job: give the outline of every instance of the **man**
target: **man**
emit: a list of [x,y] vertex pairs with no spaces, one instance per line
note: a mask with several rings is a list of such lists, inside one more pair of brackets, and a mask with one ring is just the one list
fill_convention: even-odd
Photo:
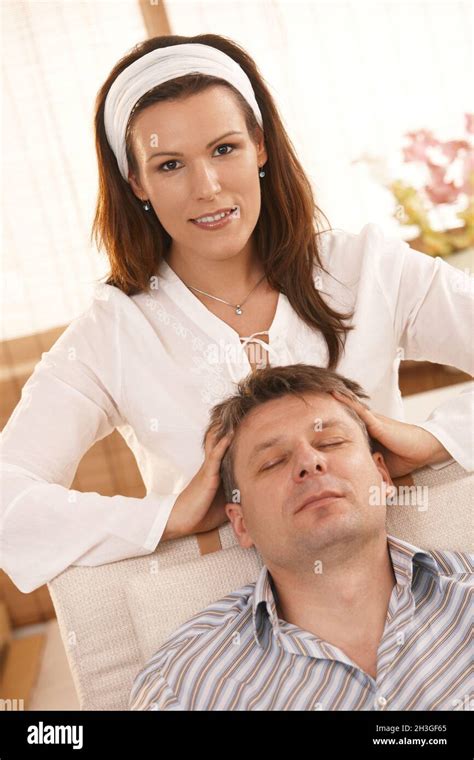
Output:
[[260,369],[239,384],[237,394],[213,408],[210,427],[220,421],[219,437],[235,431],[221,466],[227,513],[241,547],[256,547],[265,563],[257,580],[211,605],[179,628],[161,647],[136,678],[130,698],[130,709],[166,710],[461,710],[470,692],[468,643],[470,630],[469,592],[470,568],[467,553],[424,550],[386,534],[386,490],[393,485],[383,457],[358,413],[331,395],[339,390],[355,398],[367,397],[358,384],[331,371],[303,364]]

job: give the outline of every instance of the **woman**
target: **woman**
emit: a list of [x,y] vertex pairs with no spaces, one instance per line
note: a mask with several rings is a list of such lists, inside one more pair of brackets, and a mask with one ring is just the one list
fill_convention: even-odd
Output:
[[[415,425],[405,424],[397,374],[400,358],[432,360],[473,371],[469,331],[472,298],[465,274],[459,288],[459,272],[444,262],[416,252],[398,240],[385,238],[378,227],[368,223],[358,235],[320,228],[320,212],[268,90],[252,59],[230,39],[210,34],[193,37],[169,36],[147,40],[118,62],[98,94],[95,120],[100,192],[92,234],[105,246],[110,262],[110,277],[98,290],[89,308],[71,323],[49,352],[42,356],[3,432],[3,508],[2,566],[22,592],[33,590],[72,564],[95,565],[152,552],[160,542],[218,526],[227,520],[218,469],[229,440],[215,444],[215,431],[200,445],[211,407],[232,391],[235,382],[267,363],[309,362],[335,370],[359,382],[371,397],[371,411],[351,400],[382,447],[394,478],[424,465],[439,466],[454,460],[472,470],[468,394],[439,406],[428,421]],[[84,452],[117,428],[133,451],[148,492],[144,499],[77,492],[69,488]]]

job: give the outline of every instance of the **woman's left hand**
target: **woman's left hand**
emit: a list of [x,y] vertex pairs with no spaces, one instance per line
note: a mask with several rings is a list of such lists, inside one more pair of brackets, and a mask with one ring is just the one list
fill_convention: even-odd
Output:
[[330,392],[336,400],[346,404],[354,410],[364,422],[371,437],[381,444],[379,449],[383,456],[391,477],[396,478],[405,475],[426,465],[445,461],[451,458],[451,454],[445,449],[437,438],[429,432],[419,426],[399,421],[371,411],[369,407],[349,391],[347,396],[336,391]]

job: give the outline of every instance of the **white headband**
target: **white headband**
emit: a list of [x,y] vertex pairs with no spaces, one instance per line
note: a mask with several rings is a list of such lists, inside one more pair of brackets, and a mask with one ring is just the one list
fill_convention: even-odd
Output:
[[250,80],[238,63],[220,50],[208,45],[197,43],[186,43],[156,49],[134,61],[115,79],[106,97],[104,112],[105,130],[109,144],[115,154],[120,172],[124,179],[128,182],[128,164],[126,156],[125,135],[129,117],[135,105],[143,95],[158,85],[175,78],[191,73],[202,73],[219,77],[228,81],[239,91],[252,108],[260,126],[263,130],[263,121]]

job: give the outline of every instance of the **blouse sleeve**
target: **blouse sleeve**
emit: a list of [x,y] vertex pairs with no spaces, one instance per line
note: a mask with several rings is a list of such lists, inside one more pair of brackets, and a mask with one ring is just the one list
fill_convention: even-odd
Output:
[[[473,376],[474,370],[473,334],[474,318],[474,278],[467,273],[454,267],[439,257],[432,257],[412,249],[407,243],[395,238],[385,237],[377,225],[369,224],[360,232],[368,236],[367,243],[372,247],[378,280],[391,314],[397,344],[402,351],[401,359],[428,361],[453,366]],[[438,470],[455,460],[467,471],[474,471],[474,394],[471,386],[436,407],[427,419],[416,424],[432,433],[450,453],[452,458],[431,467]]]
[[70,489],[80,460],[90,447],[124,423],[120,410],[121,347],[118,340],[119,311],[107,300],[96,299],[84,313],[71,323],[49,351],[44,353],[22,390],[21,397],[2,433],[1,446],[0,559],[0,565],[22,592],[30,592],[50,580],[70,565],[97,565],[152,552],[161,537],[178,494],[150,494],[143,498],[101,495],[95,492],[82,492]]

